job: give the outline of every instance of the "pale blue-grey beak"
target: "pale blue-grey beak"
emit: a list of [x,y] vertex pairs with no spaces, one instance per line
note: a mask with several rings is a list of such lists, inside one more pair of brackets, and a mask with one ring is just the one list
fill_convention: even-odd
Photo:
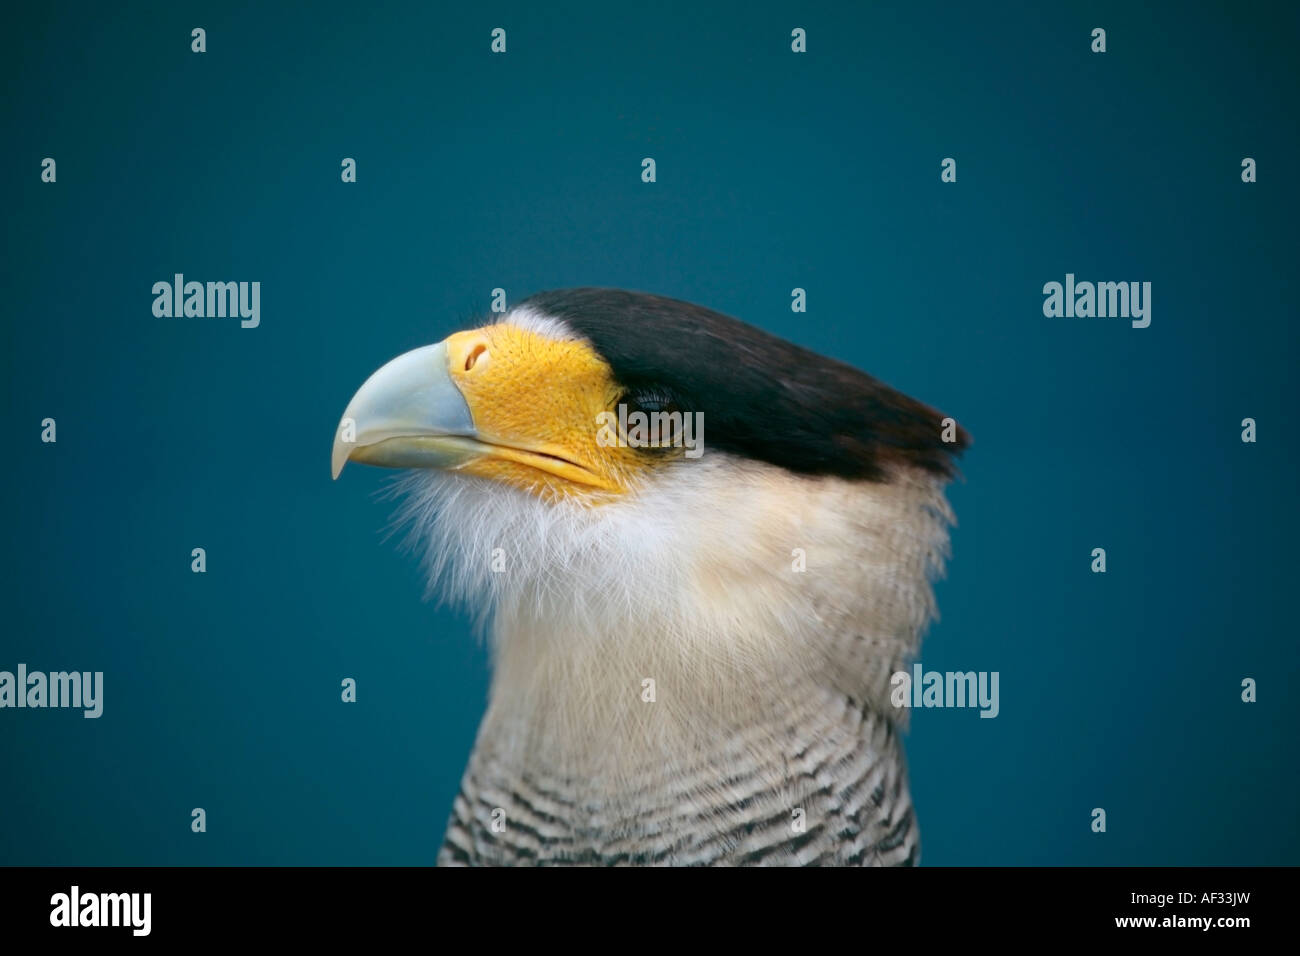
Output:
[[474,440],[477,434],[468,404],[450,376],[446,341],[405,353],[385,364],[368,378],[348,404],[338,427],[332,450],[332,477],[337,478],[348,460],[395,468],[451,468],[482,455],[483,445]]

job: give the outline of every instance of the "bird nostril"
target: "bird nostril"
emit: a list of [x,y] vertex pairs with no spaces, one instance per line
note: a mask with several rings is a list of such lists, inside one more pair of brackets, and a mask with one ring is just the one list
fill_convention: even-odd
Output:
[[471,348],[466,357],[464,369],[467,372],[471,371],[477,363],[480,357],[486,353],[487,349],[486,345],[480,343]]

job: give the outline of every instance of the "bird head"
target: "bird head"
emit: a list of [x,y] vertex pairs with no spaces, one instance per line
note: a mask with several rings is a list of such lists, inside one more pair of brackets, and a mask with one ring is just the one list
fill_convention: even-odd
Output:
[[427,556],[431,583],[494,622],[498,685],[513,685],[503,699],[534,702],[553,684],[570,696],[551,707],[594,728],[601,725],[600,694],[574,690],[576,673],[589,689],[646,673],[693,682],[692,707],[721,710],[801,676],[861,699],[887,699],[889,672],[905,662],[933,611],[930,580],[943,565],[950,514],[941,489],[969,438],[955,422],[862,372],[706,308],[656,295],[583,287],[533,295],[494,321],[400,356],[373,373],[347,405],[332,449],[335,478],[349,461],[411,470],[401,482],[405,517]]
[[397,357],[372,375],[348,404],[331,455],[334,478],[349,460],[396,468],[439,469],[492,480],[549,500],[577,499],[594,506],[635,492],[649,476],[703,457],[703,440],[693,429],[709,428],[708,450],[774,466],[793,474],[882,482],[899,469],[946,477],[969,438],[955,425],[946,439],[940,414],[848,365],[816,354],[712,310],[664,297],[616,290],[585,288],[536,294],[498,320]]

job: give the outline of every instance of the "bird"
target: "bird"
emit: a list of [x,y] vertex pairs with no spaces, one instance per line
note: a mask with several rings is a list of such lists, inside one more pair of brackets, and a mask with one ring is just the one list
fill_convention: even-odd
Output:
[[404,470],[396,479],[398,517],[421,550],[432,592],[470,612],[489,646],[492,672],[485,710],[436,861],[440,865],[718,866],[915,865],[921,846],[902,744],[907,712],[890,701],[891,677],[913,660],[936,610],[933,584],[945,571],[955,519],[945,493],[971,437],[952,419],[859,370],[706,307],[647,292],[585,287],[539,292],[444,340],[400,355],[371,375],[347,404],[331,449],[334,479],[349,461]]

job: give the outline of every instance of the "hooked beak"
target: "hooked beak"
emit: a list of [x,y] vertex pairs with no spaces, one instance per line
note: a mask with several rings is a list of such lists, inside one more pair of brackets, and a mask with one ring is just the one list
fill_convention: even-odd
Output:
[[388,362],[368,378],[347,405],[334,440],[331,465],[335,480],[349,460],[393,468],[454,468],[483,454],[468,403],[450,376],[447,341],[410,351]]

